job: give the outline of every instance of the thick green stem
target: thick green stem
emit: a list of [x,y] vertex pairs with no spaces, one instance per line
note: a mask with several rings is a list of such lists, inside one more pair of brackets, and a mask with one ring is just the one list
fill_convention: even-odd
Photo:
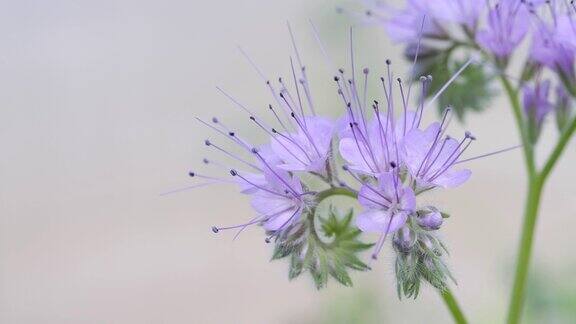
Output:
[[514,118],[521,138],[524,157],[528,174],[530,179],[534,179],[536,175],[536,168],[534,158],[533,146],[530,140],[528,132],[525,126],[521,107],[518,94],[518,91],[514,89],[510,82],[503,74],[500,78],[503,85],[506,93],[510,101],[513,111]]
[[543,182],[540,176],[536,180],[530,181],[524,214],[523,227],[517,255],[517,261],[513,288],[511,296],[508,314],[508,324],[515,324],[519,322],[525,297],[526,282],[528,275],[533,243],[535,226],[537,221],[538,211],[542,192]]
[[538,171],[535,164],[534,149],[529,137],[527,127],[523,121],[522,113],[518,95],[518,91],[514,89],[507,78],[502,75],[501,80],[512,106],[515,120],[521,136],[527,172],[529,176],[528,191],[525,207],[522,232],[517,257],[517,261],[513,288],[508,313],[508,324],[515,324],[520,321],[525,295],[526,284],[531,258],[534,234],[543,187],[549,175],[576,129],[576,118],[571,122],[569,126],[562,134],[558,142],[544,166],[541,172]]
[[457,301],[449,289],[445,290],[441,292],[441,297],[442,297],[445,304],[450,311],[455,323],[460,324],[466,324],[467,322],[464,315],[457,302]]

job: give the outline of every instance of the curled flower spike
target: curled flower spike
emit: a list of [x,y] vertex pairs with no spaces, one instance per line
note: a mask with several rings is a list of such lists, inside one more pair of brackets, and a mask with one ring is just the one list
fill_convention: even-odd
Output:
[[[449,274],[442,262],[434,232],[440,229],[444,215],[434,206],[418,207],[419,196],[428,190],[458,186],[470,177],[470,170],[455,170],[455,164],[494,154],[490,153],[464,160],[460,159],[475,137],[467,132],[461,141],[445,135],[451,116],[448,108],[441,121],[423,126],[423,116],[429,103],[437,99],[473,61],[468,61],[441,86],[436,88],[431,100],[426,102],[434,80],[429,74],[416,79],[413,74],[405,81],[394,76],[389,59],[385,72],[378,78],[384,99],[370,100],[367,90],[373,76],[368,68],[361,69],[361,77],[357,78],[354,57],[353,34],[350,30],[350,76],[341,68],[333,75],[335,94],[342,103],[342,114],[337,123],[318,115],[312,96],[313,92],[290,26],[288,25],[296,60],[290,60],[291,81],[279,77],[277,82],[271,82],[244,50],[240,51],[264,82],[273,100],[265,109],[274,121],[270,123],[256,114],[256,110],[242,103],[221,88],[216,89],[246,115],[247,123],[265,135],[264,144],[255,145],[217,116],[207,120],[197,118],[200,123],[216,133],[217,138],[204,140],[205,146],[230,162],[206,157],[202,159],[203,165],[224,172],[225,176],[210,176],[193,171],[188,175],[203,182],[183,189],[214,184],[232,184],[238,186],[241,193],[249,197],[253,212],[247,221],[236,225],[211,227],[214,233],[230,230],[236,230],[235,238],[251,225],[261,226],[266,234],[265,242],[274,244],[273,259],[290,258],[289,278],[293,279],[305,272],[309,272],[317,288],[326,287],[329,276],[348,287],[353,283],[348,273],[351,269],[365,271],[370,269],[360,258],[360,253],[374,246],[372,256],[375,260],[390,237],[403,272],[396,274],[405,296],[414,296],[421,281],[426,281],[439,289],[444,289]],[[358,201],[362,209],[354,218],[354,211],[343,212],[333,207],[325,208],[326,203],[337,196],[346,196]],[[359,238],[363,232],[379,234],[376,244],[363,243]],[[340,169],[357,182],[354,187],[341,180]],[[331,62],[314,28],[315,36],[325,56]],[[347,164],[338,169],[338,152]],[[414,272],[416,276],[403,276],[404,272]],[[398,93],[401,100],[393,100]],[[410,73],[416,73],[414,66]]]

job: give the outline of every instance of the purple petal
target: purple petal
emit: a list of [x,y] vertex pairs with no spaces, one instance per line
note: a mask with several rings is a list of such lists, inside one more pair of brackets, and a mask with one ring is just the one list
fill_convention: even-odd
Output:
[[386,232],[390,233],[395,231],[402,227],[406,222],[408,213],[403,212],[395,213],[392,217],[388,212],[376,209],[369,209],[362,212],[357,216],[356,221],[356,226],[361,230],[365,232],[375,232],[382,233]]
[[467,169],[462,170],[449,170],[445,172],[432,181],[436,185],[446,188],[453,188],[459,186],[465,182],[469,179],[471,175],[471,171]]

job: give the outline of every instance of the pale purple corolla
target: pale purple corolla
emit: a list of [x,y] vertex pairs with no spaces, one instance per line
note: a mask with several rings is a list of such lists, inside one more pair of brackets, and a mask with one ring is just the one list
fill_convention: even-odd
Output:
[[356,223],[359,229],[365,232],[380,233],[380,238],[379,242],[376,246],[373,256],[375,259],[381,248],[388,233],[394,232],[403,226],[406,222],[410,214],[415,211],[416,205],[416,200],[414,192],[410,187],[403,184],[396,168],[394,168],[389,172],[385,172],[379,175],[375,185],[365,183],[361,188],[358,194],[358,200],[364,210],[357,216]]
[[428,15],[430,18],[439,22],[456,23],[464,25],[469,29],[473,29],[477,24],[481,10],[485,4],[483,1],[465,0],[437,0],[433,1],[423,0],[418,0],[418,5],[424,13]]
[[568,9],[568,14],[564,14],[559,16],[556,21],[556,32],[558,41],[568,46],[574,50],[576,50],[576,21],[575,17],[576,13],[576,5],[573,0],[570,3],[571,8]]
[[520,0],[508,0],[501,1],[489,9],[487,26],[476,34],[476,40],[479,45],[499,59],[507,59],[523,40],[529,30],[530,22],[530,13],[524,1]]
[[[541,20],[532,34],[532,44],[530,54],[531,60],[549,68],[563,75],[564,78],[570,82],[576,81],[574,66],[576,50],[576,47],[572,47],[568,41],[562,37],[557,28],[546,23]],[[572,36],[576,39],[576,33]]]
[[288,133],[282,133],[273,128],[274,137],[271,143],[271,147],[274,152],[283,162],[278,165],[279,168],[290,171],[307,171],[321,173],[325,170],[327,160],[331,150],[332,139],[335,127],[335,123],[327,118],[316,116],[313,117],[295,118],[298,129],[298,132]]
[[[349,169],[366,174],[376,176],[384,172],[390,171],[390,165],[394,164],[401,168],[405,167],[400,154],[401,148],[404,138],[410,131],[419,127],[421,122],[424,108],[424,101],[431,79],[425,77],[421,78],[422,91],[420,100],[416,110],[410,110],[408,106],[410,101],[409,95],[411,83],[406,90],[401,79],[397,79],[401,95],[401,112],[396,117],[395,104],[392,98],[393,83],[389,71],[388,78],[380,78],[385,91],[386,101],[382,108],[378,101],[373,102],[371,109],[367,109],[365,104],[353,104],[354,100],[348,102],[346,115],[342,124],[340,132],[339,152],[346,161]],[[352,97],[357,97],[352,91]],[[345,101],[347,96],[342,95]],[[367,69],[364,73],[367,77]]]
[[468,180],[471,174],[470,170],[466,169],[455,169],[456,164],[466,150],[475,138],[472,134],[467,131],[461,141],[445,135],[447,124],[446,120],[451,109],[447,109],[441,123],[436,122],[427,127],[425,130],[415,129],[407,134],[402,149],[403,158],[409,173],[413,180],[418,191],[437,187],[450,188],[458,186]]
[[412,44],[422,37],[427,38],[437,38],[441,39],[447,37],[446,30],[443,25],[452,23],[464,25],[470,30],[475,29],[477,24],[480,12],[484,4],[482,1],[460,0],[438,0],[434,1],[422,0],[408,0],[403,8],[399,9],[378,2],[368,1],[366,5],[368,9],[366,12],[368,21],[377,23],[382,25],[391,39],[396,42]]
[[541,125],[543,120],[548,113],[551,112],[553,106],[549,99],[550,88],[551,84],[550,80],[546,80],[544,81],[537,81],[534,86],[525,85],[522,89],[523,95],[523,108],[530,121],[534,123],[538,129]]

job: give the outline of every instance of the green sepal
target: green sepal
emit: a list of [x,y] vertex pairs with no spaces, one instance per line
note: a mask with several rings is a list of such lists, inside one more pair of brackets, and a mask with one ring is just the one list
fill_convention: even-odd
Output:
[[313,211],[302,216],[302,221],[285,230],[285,232],[276,238],[272,260],[290,258],[288,276],[291,281],[305,272],[309,272],[317,289],[321,289],[327,286],[330,276],[344,286],[353,286],[349,270],[367,271],[371,268],[360,259],[358,254],[374,245],[365,243],[358,240],[361,233],[352,223],[353,214],[352,209],[341,217],[334,208],[330,208],[326,217],[319,217],[319,222],[321,233],[317,232]]

